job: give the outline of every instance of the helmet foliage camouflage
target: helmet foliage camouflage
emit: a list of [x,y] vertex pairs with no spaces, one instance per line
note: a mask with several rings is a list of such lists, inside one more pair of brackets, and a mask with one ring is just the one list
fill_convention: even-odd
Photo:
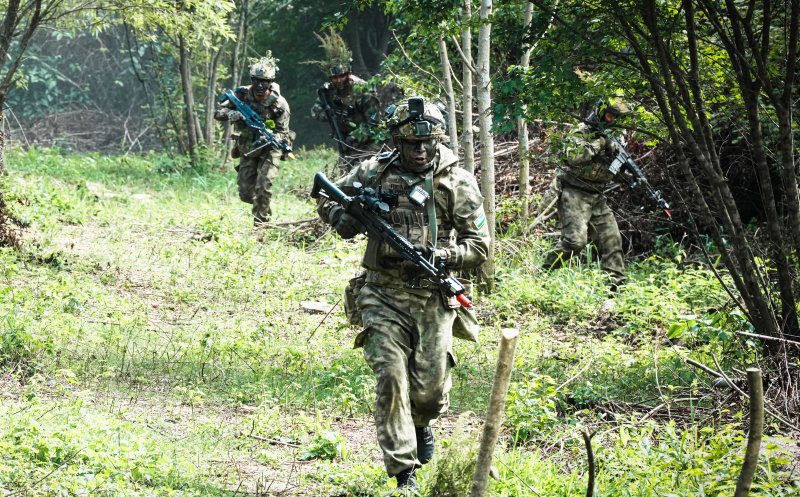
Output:
[[303,63],[317,65],[329,76],[340,76],[352,72],[352,54],[343,38],[337,33],[331,30],[321,35],[316,33],[314,34],[320,42],[319,46],[323,49],[325,56],[325,60],[310,60]]
[[611,98],[599,100],[596,105],[596,111],[595,109],[596,115],[602,118],[606,113],[609,113],[616,117],[630,112],[629,108],[624,101],[617,97],[611,97]]
[[279,70],[277,64],[278,60],[272,56],[271,51],[267,51],[264,57],[258,58],[250,58],[250,74],[251,78],[255,78],[269,80],[271,81],[275,79],[278,71]]
[[443,115],[439,108],[434,104],[425,102],[422,97],[412,97],[396,106],[387,109],[387,124],[392,136],[404,139],[410,139],[425,140],[445,135],[445,123]]

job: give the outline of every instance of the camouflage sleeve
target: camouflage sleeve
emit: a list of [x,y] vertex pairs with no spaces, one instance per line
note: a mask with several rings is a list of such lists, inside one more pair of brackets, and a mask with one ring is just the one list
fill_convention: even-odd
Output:
[[580,166],[589,162],[597,155],[601,153],[606,147],[606,140],[603,136],[596,137],[586,134],[580,133],[576,133],[565,138],[562,143],[560,158],[562,162],[569,166]]
[[380,121],[380,103],[375,92],[368,91],[361,95],[357,103],[357,109],[364,117],[366,122],[371,125],[377,125]]
[[291,138],[292,134],[290,131],[290,109],[287,101],[281,96],[278,101],[278,106],[283,110],[277,118],[275,124],[275,131],[278,132],[281,138],[288,141],[291,145]]
[[[359,166],[352,169],[349,173],[338,179],[335,183],[346,195],[353,195],[357,193],[356,189],[352,186],[356,182],[365,184],[364,178],[366,170],[372,162],[368,160],[362,162]],[[318,214],[323,221],[330,225],[336,211],[343,209],[335,202],[324,198],[320,198],[317,207]]]
[[228,121],[228,114],[232,109],[232,105],[229,101],[225,101],[225,102],[215,109],[213,116],[215,120],[222,121]]
[[447,247],[449,252],[448,265],[454,269],[472,269],[485,262],[488,255],[490,240],[490,234],[483,206],[483,199],[474,176],[459,168],[454,168],[455,179],[451,205],[453,224],[457,234],[456,242],[454,246]]

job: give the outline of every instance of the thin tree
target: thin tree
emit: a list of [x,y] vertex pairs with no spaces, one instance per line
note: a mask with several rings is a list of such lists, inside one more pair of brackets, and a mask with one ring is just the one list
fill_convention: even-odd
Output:
[[462,7],[461,53],[462,57],[462,83],[463,87],[462,98],[462,132],[463,154],[463,166],[469,173],[474,173],[475,169],[474,162],[473,104],[473,73],[474,69],[472,55],[472,13],[471,0],[464,0]]
[[493,290],[495,273],[494,258],[496,241],[494,232],[496,215],[495,204],[495,178],[494,145],[492,133],[492,122],[490,65],[492,0],[481,0],[479,33],[478,39],[477,74],[477,95],[479,119],[481,154],[481,190],[484,197],[484,207],[491,238],[487,260],[482,267],[484,280],[483,284],[487,290]]
[[450,141],[449,148],[458,156],[460,152],[459,148],[456,115],[455,97],[452,80],[452,73],[446,43],[444,35],[439,35],[439,51],[442,68],[443,80],[446,94],[448,111],[447,122],[448,132]]
[[[517,119],[518,145],[518,151],[520,164],[519,169],[518,183],[520,199],[522,208],[520,216],[523,224],[527,224],[529,213],[530,178],[529,163],[529,135],[524,110]],[[527,71],[529,69],[532,46],[523,46],[523,52],[520,58],[520,66],[523,71]],[[526,7],[523,23],[523,32],[527,33],[532,21],[534,4],[529,2]]]

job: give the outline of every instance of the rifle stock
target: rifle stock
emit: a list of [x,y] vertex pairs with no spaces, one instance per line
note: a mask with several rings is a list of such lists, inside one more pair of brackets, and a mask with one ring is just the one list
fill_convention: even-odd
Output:
[[468,309],[472,304],[465,294],[466,288],[442,266],[437,267],[416,250],[408,240],[398,233],[381,217],[381,213],[388,213],[390,209],[388,205],[379,198],[373,189],[354,185],[359,191],[356,196],[348,196],[325,176],[321,171],[315,175],[311,193],[311,197],[315,199],[322,197],[328,198],[339,205],[362,225],[367,236],[371,239],[384,242],[391,247],[404,259],[423,271],[428,278],[442,289],[446,295],[455,297],[461,305]]
[[232,90],[228,89],[218,97],[218,102],[222,103],[229,100],[239,112],[244,116],[246,124],[257,132],[259,136],[252,144],[254,148],[244,155],[250,157],[265,147],[270,146],[287,154],[292,153],[292,147],[287,143],[276,138],[274,134],[268,129],[258,113],[253,110],[250,106],[238,98]]

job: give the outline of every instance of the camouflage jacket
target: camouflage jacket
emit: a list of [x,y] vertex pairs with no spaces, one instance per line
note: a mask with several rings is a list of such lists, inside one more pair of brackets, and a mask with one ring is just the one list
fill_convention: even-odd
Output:
[[[285,141],[291,145],[293,133],[289,130],[290,116],[290,108],[285,98],[281,96],[277,85],[273,83],[270,89],[270,95],[264,100],[259,102],[254,99],[250,85],[236,88],[235,95],[261,116],[267,128],[271,130],[279,140]],[[233,122],[235,131],[234,136],[239,150],[242,156],[251,150],[253,141],[257,139],[258,133],[247,125],[243,120]],[[236,108],[227,100],[222,106],[215,111],[214,119],[222,121],[228,120],[227,114],[231,110]]]
[[[397,194],[397,206],[384,216],[396,231],[408,239],[413,245],[433,246],[427,206],[417,206],[409,201],[408,194],[416,185],[424,189],[426,174],[431,176],[437,228],[436,248],[445,248],[448,252],[448,266],[457,270],[475,268],[487,259],[490,236],[483,207],[483,200],[474,176],[457,166],[457,158],[453,152],[439,143],[432,168],[425,172],[418,173],[401,170],[397,154],[383,154],[364,161],[335,183],[349,196],[357,193],[353,185],[357,182],[385,193]],[[370,270],[382,273],[390,279],[402,279],[399,267],[403,260],[392,248],[370,238],[361,265]],[[317,208],[322,220],[330,223],[332,211],[340,207],[332,201],[321,201]]]
[[[321,89],[325,94],[333,112],[339,129],[348,144],[366,144],[372,142],[372,136],[368,128],[365,133],[359,133],[357,137],[353,132],[361,125],[371,128],[379,124],[380,116],[380,103],[376,94],[366,88],[366,81],[351,75],[351,85],[344,90],[340,91],[326,83]],[[311,111],[312,117],[321,121],[328,121],[323,104],[318,98]]]
[[602,191],[605,187],[615,176],[608,170],[613,158],[608,148],[607,139],[585,124],[581,124],[577,129],[565,137],[561,142],[557,151],[559,163],[556,176],[565,184],[591,191]]

